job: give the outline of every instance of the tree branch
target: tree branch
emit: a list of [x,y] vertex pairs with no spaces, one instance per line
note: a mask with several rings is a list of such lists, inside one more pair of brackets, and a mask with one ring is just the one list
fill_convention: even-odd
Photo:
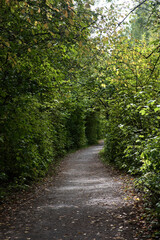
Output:
[[155,69],[157,64],[160,59],[160,54],[156,61],[152,70],[150,76],[151,77]]
[[160,45],[159,45],[145,58],[147,59],[157,50],[158,50],[159,47],[160,49]]
[[131,10],[121,22],[119,22],[117,28],[126,20],[128,16],[138,8],[148,0],[144,0],[144,1],[140,3]]

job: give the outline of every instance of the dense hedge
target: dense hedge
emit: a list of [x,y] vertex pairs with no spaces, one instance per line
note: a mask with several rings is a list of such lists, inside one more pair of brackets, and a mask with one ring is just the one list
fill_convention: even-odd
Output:
[[[45,175],[51,165],[56,164],[58,158],[62,156],[69,150],[79,148],[87,144],[86,126],[92,125],[91,120],[86,120],[87,113],[93,104],[93,98],[86,102],[87,94],[80,86],[78,82],[83,82],[83,73],[79,74],[81,60],[78,59],[83,55],[82,41],[86,48],[84,52],[88,51],[89,42],[88,37],[90,33],[89,26],[96,20],[97,15],[85,6],[82,1],[41,1],[16,1],[9,1],[1,0],[1,30],[2,34],[0,40],[1,49],[0,58],[2,64],[0,68],[0,182],[1,186],[0,193],[2,199],[5,194],[5,189],[7,186],[14,187],[25,187],[29,182],[37,179]],[[98,136],[94,135],[94,142],[96,142]],[[97,111],[92,108],[92,112]]]
[[64,155],[68,151],[72,149],[76,149],[84,146],[88,143],[94,143],[96,142],[98,138],[97,134],[92,137],[92,142],[90,140],[85,133],[87,124],[88,128],[93,128],[92,118],[86,120],[85,115],[86,110],[81,107],[76,106],[69,114],[66,108],[65,112],[57,108],[53,108],[50,111],[43,109],[43,105],[39,102],[37,98],[31,96],[25,95],[16,99],[12,105],[10,104],[8,110],[4,113],[3,122],[1,118],[1,139],[0,154],[1,158],[0,161],[1,165],[0,174],[0,178],[1,186],[12,184],[22,185],[28,183],[32,180],[36,179],[45,175],[50,165],[57,161],[57,158]]
[[[119,168],[124,169],[130,173],[137,176],[137,185],[145,195],[145,199],[150,199],[149,201],[151,209],[150,212],[154,213],[160,223],[160,130],[160,114],[160,94],[159,67],[159,63],[155,64],[156,61],[159,57],[159,53],[155,52],[149,59],[144,58],[144,56],[138,54],[139,48],[140,47],[139,43],[134,45],[134,54],[130,54],[129,49],[131,45],[131,40],[126,40],[123,45],[115,50],[112,61],[114,65],[116,57],[116,66],[115,71],[113,68],[113,77],[112,84],[115,84],[115,90],[110,97],[108,101],[108,113],[109,117],[107,121],[106,128],[105,147],[104,152],[106,161],[116,164]],[[150,44],[147,50],[146,46],[140,50],[146,54],[150,51]],[[125,51],[122,56],[121,51]],[[124,49],[126,47],[128,51]]]

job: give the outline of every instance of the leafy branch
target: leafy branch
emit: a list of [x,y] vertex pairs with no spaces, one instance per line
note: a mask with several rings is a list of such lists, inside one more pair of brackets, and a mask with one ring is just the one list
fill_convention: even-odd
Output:
[[125,17],[126,18],[122,18],[124,19],[120,22],[119,22],[117,27],[119,27],[128,17],[128,16],[138,8],[148,0],[142,0],[144,1],[140,3],[131,10]]

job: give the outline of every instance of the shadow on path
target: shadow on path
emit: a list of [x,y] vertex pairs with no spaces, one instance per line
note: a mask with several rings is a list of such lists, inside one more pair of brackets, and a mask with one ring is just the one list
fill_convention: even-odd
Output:
[[136,240],[136,224],[132,220],[134,216],[133,207],[133,203],[125,200],[124,192],[122,191],[123,181],[118,174],[115,174],[110,167],[104,167],[103,163],[99,160],[98,153],[103,147],[102,142],[100,145],[94,146],[80,150],[74,153],[70,154],[64,159],[60,173],[56,177],[54,182],[44,189],[44,192],[37,197],[33,204],[20,209],[12,218],[9,226],[3,226],[0,236],[0,240],[13,240],[17,239],[22,240],[75,240],[81,239],[96,240],[112,239],[127,240]]

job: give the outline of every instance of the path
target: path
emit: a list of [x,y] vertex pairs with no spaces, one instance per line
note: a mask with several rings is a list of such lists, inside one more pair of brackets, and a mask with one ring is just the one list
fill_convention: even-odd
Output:
[[102,145],[98,145],[83,149],[69,155],[63,162],[61,171],[57,176],[54,182],[44,190],[43,194],[39,195],[34,204],[28,206],[21,209],[14,217],[11,224],[5,228],[3,227],[0,236],[1,240],[77,240],[103,240],[107,239],[128,240],[135,240],[140,238],[134,237],[136,228],[135,224],[132,224],[132,204],[125,200],[124,192],[121,189],[123,182],[118,174],[113,174],[110,168],[105,168],[98,157],[98,152],[102,149]]

